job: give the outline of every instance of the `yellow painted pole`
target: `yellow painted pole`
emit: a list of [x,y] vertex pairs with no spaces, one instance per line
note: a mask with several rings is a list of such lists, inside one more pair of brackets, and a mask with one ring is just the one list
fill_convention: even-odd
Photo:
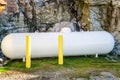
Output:
[[26,68],[30,68],[31,66],[31,37],[30,36],[26,36]]
[[58,35],[58,64],[62,65],[63,63],[63,36],[62,35]]

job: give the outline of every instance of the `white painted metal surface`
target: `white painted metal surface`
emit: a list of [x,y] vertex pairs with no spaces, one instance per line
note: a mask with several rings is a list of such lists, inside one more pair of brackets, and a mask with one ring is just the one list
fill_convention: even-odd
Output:
[[102,54],[106,54],[108,53],[113,49],[114,45],[114,40],[112,36],[112,35],[107,32],[103,31],[96,31],[94,32],[80,32],[62,33],[15,33],[7,35],[3,40],[1,46],[3,52],[6,57],[13,59],[20,59],[24,57],[25,57],[25,39],[26,35],[32,36],[31,37],[31,56],[32,58],[47,57],[52,57],[57,56],[58,52],[56,51],[58,51],[57,46],[58,48],[58,39],[57,39],[59,34],[63,35],[63,52],[64,56],[72,56],[87,55]]

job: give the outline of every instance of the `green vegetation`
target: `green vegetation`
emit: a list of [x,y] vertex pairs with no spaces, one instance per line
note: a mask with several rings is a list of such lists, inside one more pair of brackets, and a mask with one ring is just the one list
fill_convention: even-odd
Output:
[[68,70],[70,70],[69,73],[64,74],[65,76],[76,77],[86,77],[92,74],[93,75],[99,75],[99,72],[103,71],[107,71],[111,72],[117,76],[120,76],[120,60],[116,62],[109,61],[107,60],[103,57],[96,58],[92,57],[65,57],[64,60],[64,65],[58,65],[57,60],[57,58],[49,58],[33,59],[32,61],[32,65],[30,69],[26,69],[25,66],[25,62],[23,62],[20,60],[15,60],[8,63],[5,67],[6,68],[1,68],[0,71],[1,72],[5,70],[5,69],[10,70],[15,70],[25,72],[30,72],[39,71],[37,70],[42,71],[46,71],[50,72],[59,71],[63,70],[63,71],[67,69]]
[[0,68],[0,73],[3,73],[8,71],[8,68]]

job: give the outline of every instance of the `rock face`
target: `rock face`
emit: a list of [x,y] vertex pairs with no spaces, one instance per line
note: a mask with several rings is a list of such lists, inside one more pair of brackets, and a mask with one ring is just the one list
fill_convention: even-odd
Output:
[[118,0],[112,0],[113,2],[112,1],[113,9],[112,14],[111,25],[111,29],[112,27],[111,32],[113,33],[113,37],[114,35],[115,37],[118,41],[119,43],[120,41],[120,34],[119,36],[120,32],[120,1]]
[[56,23],[62,21],[69,21],[70,19],[70,15],[67,10],[68,10],[67,7],[68,6],[62,5],[64,6],[60,5],[58,6],[60,7],[57,6],[55,2],[50,2],[52,3],[47,4],[49,3],[45,3],[45,6],[36,8],[41,11],[37,13],[38,17],[42,20],[39,21],[42,23],[47,23],[45,22],[50,23]]
[[120,34],[119,36],[120,32],[120,26],[119,28],[120,24],[120,0],[90,0],[91,7],[90,12],[91,16],[90,14],[90,23],[91,21],[90,29],[93,30],[106,30],[112,33],[116,40],[118,40],[119,43],[120,41]]
[[110,4],[110,0],[90,0],[91,7],[89,8],[91,8],[90,11],[90,23],[91,21],[90,29],[94,31],[95,30],[99,30],[97,31],[102,30],[107,30],[108,28],[107,16],[107,12],[108,4]]
[[[36,22],[38,26],[37,27],[41,26],[40,25],[39,23],[54,23],[54,24],[58,23],[62,21],[65,21],[70,22],[73,18],[77,18],[75,19],[87,30],[106,30],[112,33],[115,37],[120,43],[120,35],[118,35],[120,32],[120,13],[120,1],[118,0],[72,0],[74,1],[68,0],[34,0],[35,4],[36,13],[37,17],[37,22]],[[29,0],[20,0],[21,4],[23,4],[24,7],[26,11],[29,18],[30,19],[32,19],[32,15],[33,16],[31,11],[32,9],[30,4],[27,4],[25,7],[25,3],[28,3]],[[8,4],[7,6],[7,10],[10,12],[15,11],[17,8],[16,4],[16,0],[6,0]]]
[[[36,10],[37,19],[39,19],[39,21],[37,21],[38,26],[37,27],[41,26],[40,25],[39,23],[51,23],[55,24],[64,21],[62,22],[67,21],[69,23],[73,18],[77,18],[75,19],[87,30],[97,31],[104,30],[111,32],[115,38],[119,43],[120,41],[120,35],[118,35],[120,32],[120,1],[118,0],[83,0],[75,0],[72,2],[71,3],[70,0],[68,0],[69,2],[67,2],[67,0],[63,0],[62,4],[59,0],[51,0],[53,1],[48,0],[46,3],[44,0],[36,0]],[[32,16],[30,12],[28,12],[28,14],[31,20],[31,16]],[[72,4],[74,1],[74,5]],[[29,9],[31,8],[29,7],[28,7]],[[72,6],[67,6],[70,5]]]
[[12,13],[16,11],[17,9],[17,5],[16,0],[5,0],[7,3],[7,11],[8,13]]

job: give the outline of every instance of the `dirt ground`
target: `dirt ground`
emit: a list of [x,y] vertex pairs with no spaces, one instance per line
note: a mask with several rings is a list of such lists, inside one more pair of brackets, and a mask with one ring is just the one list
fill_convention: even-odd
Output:
[[119,78],[115,76],[110,72],[104,72],[106,71],[100,72],[100,75],[92,75],[92,73],[89,77],[83,78],[84,77],[78,78],[71,78],[67,76],[71,76],[68,74],[72,74],[71,71],[72,70],[69,70],[65,69],[67,70],[62,70],[54,72],[45,72],[41,71],[29,72],[24,73],[26,72],[12,71],[10,71],[5,73],[1,73],[0,76],[0,80],[120,80],[120,78]]

